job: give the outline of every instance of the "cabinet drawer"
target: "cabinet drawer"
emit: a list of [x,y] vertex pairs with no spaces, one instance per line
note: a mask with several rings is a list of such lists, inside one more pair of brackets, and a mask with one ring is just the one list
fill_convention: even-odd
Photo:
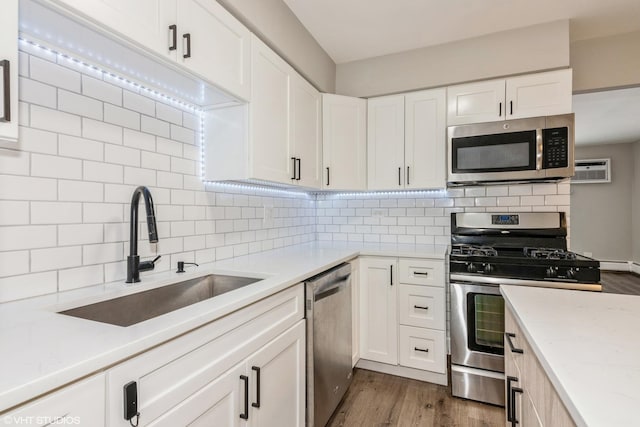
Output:
[[12,412],[2,414],[3,425],[62,425],[105,426],[105,374],[100,374],[71,385],[21,407]]
[[276,337],[304,317],[304,293],[302,285],[298,285],[213,322],[136,357],[115,367],[108,372],[109,413],[110,425],[126,427],[130,425],[123,418],[122,386],[131,381],[136,381],[138,388],[138,409],[140,413],[141,426],[151,422],[213,380]]
[[399,357],[400,365],[408,367],[442,373],[446,373],[446,363],[445,336],[443,331],[405,326],[399,326]]
[[534,356],[528,353],[527,344],[523,334],[516,321],[511,310],[505,308],[505,341],[504,346],[505,356],[508,355],[513,359],[513,363],[518,367],[520,371],[524,371],[524,361],[525,357],[532,357]]
[[400,324],[410,326],[443,330],[445,326],[445,297],[444,288],[439,288],[427,286],[401,284],[399,287],[399,314]]
[[399,279],[400,283],[444,287],[444,262],[441,260],[431,260],[406,258],[399,260]]

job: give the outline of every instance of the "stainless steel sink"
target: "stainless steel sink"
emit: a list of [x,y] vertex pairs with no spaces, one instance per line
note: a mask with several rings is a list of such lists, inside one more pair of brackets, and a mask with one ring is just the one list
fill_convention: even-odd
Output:
[[263,279],[211,274],[209,275],[129,295],[63,311],[58,313],[81,318],[121,326],[129,326],[228,292],[256,282]]

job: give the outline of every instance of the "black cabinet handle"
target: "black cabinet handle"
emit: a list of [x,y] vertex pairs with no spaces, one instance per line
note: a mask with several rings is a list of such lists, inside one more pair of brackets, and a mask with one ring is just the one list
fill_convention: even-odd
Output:
[[393,286],[393,265],[390,265],[390,286]]
[[329,186],[330,184],[330,168],[328,167],[326,167],[327,173],[327,180],[326,185]]
[[183,54],[183,58],[190,58],[191,56],[191,37],[190,33],[185,33],[187,34],[183,34],[183,39],[186,39],[187,45],[185,54]]
[[416,351],[428,353],[430,351],[427,349],[423,349],[416,347],[414,347],[415,352]]
[[3,87],[4,99],[0,101],[3,102],[3,107],[4,113],[2,117],[0,117],[0,122],[11,122],[11,111],[10,76],[10,60],[2,60],[0,63],[0,67],[2,67],[2,83]]
[[425,276],[425,277],[428,276],[429,273],[427,272],[420,272],[414,271],[413,273],[414,275]]
[[407,185],[410,185],[410,168],[411,167],[407,166],[407,175],[406,179]]
[[414,308],[418,309],[427,310],[430,308],[427,306],[422,306],[414,305]]
[[252,366],[252,371],[253,369],[256,373],[256,402],[252,402],[252,407],[259,408],[260,408],[260,368],[256,366]]
[[298,172],[296,180],[300,181],[301,179],[301,158],[298,158],[296,159],[298,167]]
[[500,102],[499,105],[499,117],[503,116],[502,115],[502,102]]
[[512,391],[511,390],[512,386],[512,382],[517,382],[518,378],[510,376],[507,376],[507,382],[506,380],[507,390],[507,394],[506,392],[507,398],[506,410],[507,412],[507,421],[511,422],[513,419],[513,402],[511,396]]
[[248,405],[249,399],[249,379],[248,377],[244,375],[240,375],[240,379],[244,382],[244,412],[239,415],[241,419],[243,419],[248,420],[249,416],[249,409]]
[[398,169],[398,185],[401,186],[401,172],[402,168],[400,166]]
[[515,338],[517,336],[513,333],[505,332],[505,336],[509,346],[512,353],[516,353],[523,354],[523,349],[516,348],[513,343],[511,339],[511,338]]
[[513,101],[510,101],[510,115],[513,115]]
[[123,386],[124,408],[124,419],[130,422],[131,427],[137,427],[139,423],[139,418],[140,414],[138,411],[138,405],[137,384],[135,381],[131,381]]
[[524,389],[516,387],[512,387],[511,390],[512,415],[511,424],[512,422],[512,427],[516,427],[516,425],[520,423],[516,416],[516,401],[515,397],[516,393],[522,394]]
[[169,46],[169,50],[172,51],[177,49],[177,25],[174,24],[169,26],[169,30],[171,33],[171,45]]
[[293,162],[293,177],[292,175],[291,180],[295,180],[296,178],[296,159],[295,157],[291,157],[291,159]]

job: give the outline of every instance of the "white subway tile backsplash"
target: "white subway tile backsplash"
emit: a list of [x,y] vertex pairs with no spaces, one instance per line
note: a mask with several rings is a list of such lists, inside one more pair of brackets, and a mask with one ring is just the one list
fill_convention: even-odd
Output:
[[98,120],[102,120],[103,116],[103,103],[92,98],[60,89],[58,92],[58,110]]
[[0,200],[0,226],[9,225],[20,225],[29,224],[29,217],[30,207],[28,201],[8,201]]
[[79,266],[82,265],[82,255],[80,246],[71,246],[69,247],[63,247],[34,250],[31,251],[31,271],[34,272],[54,270]]
[[89,160],[102,161],[104,157],[104,143],[99,142],[67,135],[60,135],[58,144],[59,146],[59,155],[67,157],[85,159]]
[[99,183],[76,181],[68,181],[58,180],[58,199],[62,201],[88,201],[99,202],[103,201],[103,185]]
[[64,157],[40,154],[34,154],[31,155],[31,175],[39,177],[59,178],[72,179],[81,179],[82,175],[82,160],[74,159]]
[[528,184],[523,184],[519,185],[513,185],[509,186],[509,196],[527,196],[532,194],[532,185]]
[[23,151],[17,150],[0,149],[0,173],[22,175],[29,175],[30,165],[30,157],[29,153]]
[[104,120],[105,122],[131,129],[140,130],[140,114],[134,111],[125,109],[120,107],[109,104],[104,104]]
[[56,226],[33,225],[31,226],[12,226],[0,227],[0,251],[14,251],[18,250],[39,248],[52,247],[56,245]]
[[507,196],[509,193],[509,187],[507,186],[488,186],[486,189],[486,196],[496,196],[494,197]]
[[171,171],[173,172],[192,175],[196,173],[196,165],[195,161],[173,157],[171,159]]
[[171,158],[168,156],[151,152],[145,151],[141,151],[141,167],[143,168],[152,169],[160,171],[170,171],[171,165]]
[[30,110],[30,124],[32,127],[53,132],[64,134],[80,136],[81,134],[81,118],[78,116],[63,112],[35,105],[31,105]]
[[156,140],[155,136],[145,133],[129,129],[124,129],[124,137],[123,141],[125,146],[127,146],[143,150],[151,151],[155,151],[156,145]]
[[156,171],[151,169],[145,169],[129,167],[124,167],[124,183],[138,186],[142,185],[150,187],[156,185]]
[[96,203],[83,203],[83,223],[101,223],[124,222],[123,204]]
[[160,153],[178,157],[181,157],[183,152],[183,145],[182,143],[158,137],[156,145],[157,152]]
[[29,259],[30,261],[29,251],[3,252],[0,258],[0,277],[4,277],[24,274],[29,273]]
[[97,162],[83,161],[83,179],[86,181],[91,181],[109,183],[122,183],[124,174],[123,170],[123,166],[105,163]]
[[52,62],[31,56],[30,59],[30,77],[35,80],[61,88],[76,92],[80,92],[81,86],[81,74],[77,72],[61,66]]
[[48,154],[57,154],[57,148],[58,134],[51,132],[20,126],[19,131],[19,137],[21,149],[27,152],[36,152]]
[[164,121],[159,120],[154,118],[143,115],[141,118],[141,130],[144,132],[162,137],[169,138],[170,136],[170,124]]
[[104,268],[102,264],[61,270],[59,272],[59,283],[58,285],[59,291],[63,291],[99,284],[104,282]]
[[107,83],[99,79],[85,75],[82,75],[82,93],[87,96],[105,102],[119,106],[122,106],[123,94],[122,89],[113,85]]
[[73,225],[58,225],[58,245],[61,246],[78,245],[100,243],[103,241],[103,224],[77,224]]
[[198,115],[190,113],[184,112],[183,113],[183,126],[189,129],[195,130],[197,131],[200,127],[200,119]]
[[151,116],[155,116],[156,112],[155,105],[155,101],[147,97],[134,93],[130,91],[126,90],[123,95],[123,106],[128,109],[133,110],[146,115]]
[[27,274],[0,279],[0,303],[32,297],[57,292],[57,272],[53,271],[43,273]]
[[113,262],[123,260],[123,243],[118,242],[116,243],[111,243],[83,246],[83,264],[88,265]]
[[86,118],[82,118],[82,135],[83,137],[99,141],[107,142],[121,145],[123,142],[123,128],[118,126]]
[[53,224],[51,225],[60,224],[78,223],[82,222],[82,204],[78,203],[58,202],[31,202],[30,213],[31,211],[31,224]]
[[156,116],[158,119],[178,125],[182,125],[183,123],[182,119],[183,115],[182,111],[168,105],[158,102],[156,105]]
[[183,175],[174,173],[166,172],[162,172],[158,171],[157,174],[157,184],[159,187],[179,189],[183,188]]
[[20,76],[19,83],[20,98],[25,102],[51,108],[56,108],[57,102],[57,92],[55,87],[33,80]]
[[170,129],[171,139],[181,142],[189,144],[195,144],[195,133],[193,130],[179,126],[177,126],[172,124]]
[[52,179],[5,175],[0,175],[0,199],[7,200],[56,200],[57,196],[57,181]]
[[140,167],[140,150],[108,144],[105,147],[105,161],[111,163],[115,163],[124,165],[129,166],[133,166]]

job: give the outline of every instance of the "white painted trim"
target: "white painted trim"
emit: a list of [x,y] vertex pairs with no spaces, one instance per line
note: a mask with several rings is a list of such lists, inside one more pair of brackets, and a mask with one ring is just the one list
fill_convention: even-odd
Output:
[[621,261],[601,261],[600,266],[601,270],[616,271],[631,271],[631,262]]
[[630,272],[637,274],[640,274],[640,264],[633,262],[629,262]]
[[443,374],[411,368],[395,365],[386,364],[363,359],[361,359],[357,362],[356,367],[359,368],[375,371],[407,378],[414,379],[441,385],[446,386],[448,385],[447,373]]

